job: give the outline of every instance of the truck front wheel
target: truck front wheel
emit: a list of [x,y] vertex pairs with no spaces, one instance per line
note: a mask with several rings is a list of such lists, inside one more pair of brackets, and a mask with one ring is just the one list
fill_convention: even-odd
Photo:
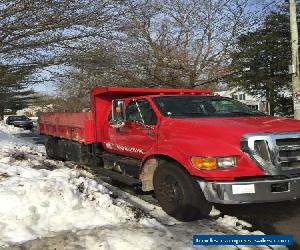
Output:
[[206,200],[202,191],[194,179],[190,176],[176,163],[165,161],[159,165],[155,171],[154,176],[153,185],[154,183],[154,191],[159,203],[165,212],[178,220],[183,221],[191,221],[207,217],[211,211],[212,207],[211,203]]

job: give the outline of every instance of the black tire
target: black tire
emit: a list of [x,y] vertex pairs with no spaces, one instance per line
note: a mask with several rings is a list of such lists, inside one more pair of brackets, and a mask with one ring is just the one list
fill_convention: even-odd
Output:
[[57,146],[56,140],[55,139],[50,137],[51,138],[48,138],[45,144],[46,152],[47,155],[49,159],[58,159],[58,157],[55,149]]
[[180,221],[192,221],[204,218],[208,216],[212,208],[212,204],[206,200],[204,195],[202,191],[199,186],[193,178],[181,168],[178,164],[173,162],[163,161],[159,165],[155,171],[154,176],[154,189],[155,195],[160,205],[166,213]]

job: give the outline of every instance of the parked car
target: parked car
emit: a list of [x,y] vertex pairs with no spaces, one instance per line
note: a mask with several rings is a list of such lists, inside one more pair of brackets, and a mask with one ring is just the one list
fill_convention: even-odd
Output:
[[14,125],[16,127],[20,127],[26,129],[32,129],[33,127],[33,121],[31,119],[24,115],[20,116],[9,116],[6,121],[6,124],[10,125]]

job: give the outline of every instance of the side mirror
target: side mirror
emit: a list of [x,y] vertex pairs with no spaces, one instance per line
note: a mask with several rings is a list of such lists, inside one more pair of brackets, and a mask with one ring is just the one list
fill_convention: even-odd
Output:
[[126,118],[125,105],[124,101],[120,100],[113,100],[112,103],[112,116],[110,122],[111,127],[116,128],[120,128],[124,126],[125,124]]

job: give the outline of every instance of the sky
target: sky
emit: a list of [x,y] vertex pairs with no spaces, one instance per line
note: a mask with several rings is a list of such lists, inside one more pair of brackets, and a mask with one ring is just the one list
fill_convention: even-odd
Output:
[[32,86],[29,87],[34,89],[33,90],[37,92],[54,96],[57,94],[56,87],[56,78],[52,75],[57,73],[61,74],[63,71],[65,67],[63,66],[50,66],[45,69],[46,70],[41,70],[32,75],[32,76],[34,80],[38,80],[41,82],[36,84]]

